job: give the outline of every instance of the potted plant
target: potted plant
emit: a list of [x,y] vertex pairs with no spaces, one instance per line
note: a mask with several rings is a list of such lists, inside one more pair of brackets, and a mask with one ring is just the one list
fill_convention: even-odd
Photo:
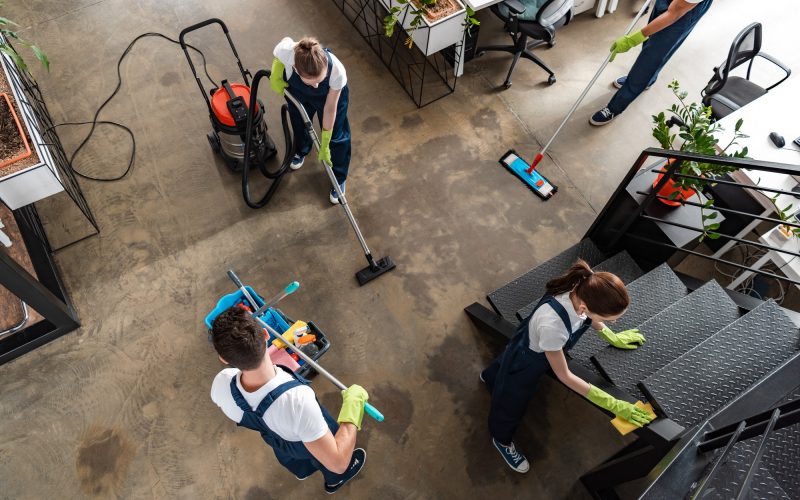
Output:
[[[19,43],[30,48],[34,55],[49,72],[49,61],[47,57],[38,46],[22,39],[12,28],[18,27],[18,24],[0,15],[0,51],[8,55],[19,69],[23,71],[27,71],[27,66],[21,55],[8,42],[8,40],[14,40]],[[0,2],[1,7],[3,2]]]
[[[693,102],[687,103],[688,92],[681,90],[678,80],[674,80],[668,85],[678,101],[669,108],[670,118],[663,112],[653,116],[654,127],[652,133],[663,149],[721,156],[746,157],[748,151],[746,146],[731,153],[726,152],[732,147],[738,145],[738,139],[749,137],[740,131],[743,122],[740,118],[735,125],[734,136],[728,144],[721,148],[716,135],[725,129],[717,122],[712,120],[711,107]],[[683,200],[688,200],[711,179],[736,171],[737,167],[715,164],[690,161],[681,163],[675,173],[694,177],[676,177],[670,180],[658,191],[659,201],[670,206],[680,206]],[[712,231],[719,228],[719,224],[712,221],[717,217],[717,212],[706,214],[703,210],[713,206],[713,199],[709,199],[701,210],[703,219],[704,231],[700,241],[706,237],[717,239],[721,235]],[[663,173],[658,175],[653,185],[654,190],[663,177]],[[678,132],[673,134],[670,128],[674,125],[678,125]],[[676,160],[669,159],[662,172]],[[677,139],[682,142],[676,144]]]
[[416,43],[426,55],[431,55],[449,46],[462,41],[464,32],[470,37],[472,27],[481,24],[475,17],[475,11],[460,0],[381,0],[382,4],[388,9],[388,13],[383,19],[384,33],[388,38],[393,35],[395,26],[399,21],[409,35],[404,44],[410,48]]

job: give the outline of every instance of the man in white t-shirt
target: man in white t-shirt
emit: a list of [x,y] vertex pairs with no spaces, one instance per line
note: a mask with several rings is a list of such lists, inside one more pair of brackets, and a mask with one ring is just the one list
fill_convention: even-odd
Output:
[[273,365],[266,351],[266,341],[263,330],[247,309],[232,307],[219,315],[213,322],[212,341],[221,361],[236,368],[223,369],[215,378],[211,390],[211,398],[229,418],[241,426],[259,431],[264,441],[272,447],[279,462],[302,481],[319,469],[324,476],[326,493],[333,493],[358,474],[365,462],[366,453],[362,448],[355,448],[357,430],[361,428],[367,393],[361,386],[354,385],[342,392],[343,402],[339,416],[336,421],[317,400],[307,381],[297,376],[285,367]]
[[592,125],[599,126],[609,123],[620,114],[645,90],[654,84],[661,70],[688,36],[700,19],[711,6],[712,0],[655,0],[649,23],[639,31],[618,38],[611,46],[611,61],[615,58],[616,54],[625,52],[637,45],[644,43],[642,50],[628,74],[618,78],[612,83],[618,90],[606,107],[595,113],[589,120]]

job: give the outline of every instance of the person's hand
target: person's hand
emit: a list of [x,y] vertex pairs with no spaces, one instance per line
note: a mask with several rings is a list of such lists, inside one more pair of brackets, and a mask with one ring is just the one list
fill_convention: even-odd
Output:
[[318,156],[319,161],[323,162],[332,163],[331,159],[330,144],[332,136],[332,131],[323,129],[321,133],[321,141]]
[[610,50],[612,53],[610,61],[613,61],[618,53],[623,53],[644,42],[648,37],[644,36],[641,30],[629,35],[624,35],[613,42]]
[[359,431],[361,429],[364,413],[364,405],[368,399],[368,393],[364,388],[355,384],[342,391],[343,403],[337,420],[340,423],[348,422],[354,424]]
[[586,398],[596,405],[609,411],[615,415],[639,427],[651,422],[653,418],[650,414],[631,403],[617,399],[591,384]]
[[284,90],[288,87],[288,83],[284,79],[284,74],[285,66],[278,58],[274,58],[272,62],[271,72],[269,77],[271,89],[280,96],[284,96]]
[[603,339],[613,346],[622,349],[636,349],[639,345],[643,345],[645,341],[645,337],[640,333],[638,329],[632,329],[623,331],[615,334],[612,330],[607,327],[605,327],[597,334]]

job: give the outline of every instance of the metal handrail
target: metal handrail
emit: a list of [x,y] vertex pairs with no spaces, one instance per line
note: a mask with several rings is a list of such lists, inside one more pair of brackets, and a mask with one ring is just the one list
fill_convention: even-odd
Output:
[[717,471],[720,465],[725,461],[737,442],[740,435],[746,426],[746,422],[744,420],[740,422],[732,436],[728,441],[723,453],[719,456],[712,466],[711,470],[702,478],[696,490],[691,496],[691,500],[696,500],[700,498],[711,479]]
[[743,500],[750,491],[750,485],[757,470],[764,452],[767,441],[781,413],[780,409],[776,408],[773,412],[766,430],[765,431],[757,449],[755,456],[746,475],[738,494],[736,500]]

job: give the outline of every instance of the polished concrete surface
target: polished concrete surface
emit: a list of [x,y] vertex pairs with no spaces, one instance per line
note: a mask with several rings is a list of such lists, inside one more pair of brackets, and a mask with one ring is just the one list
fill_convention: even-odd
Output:
[[[116,60],[135,35],[154,30],[174,37],[186,25],[217,15],[228,23],[245,65],[254,70],[270,63],[272,46],[282,37],[315,34],[345,62],[350,80],[354,156],[347,194],[374,254],[392,256],[399,268],[362,288],[352,276],[365,262],[342,211],[327,202],[327,180],[315,160],[287,177],[270,206],[257,212],[246,208],[240,199],[239,182],[210,152],[204,135],[209,129],[205,107],[179,48],[160,39],[142,39],[122,66],[123,89],[100,117],[132,126],[137,136],[136,164],[130,177],[115,183],[80,182],[103,230],[101,235],[59,252],[56,258],[82,321],[82,328],[0,368],[0,485],[1,498],[256,498],[323,497],[321,477],[300,482],[282,469],[256,433],[234,427],[208,398],[211,381],[221,366],[207,340],[202,320],[219,296],[233,290],[224,273],[230,267],[267,296],[296,278],[302,289],[280,305],[288,314],[317,322],[329,335],[333,344],[323,363],[346,382],[363,384],[388,418],[381,425],[367,420],[358,441],[369,453],[362,475],[338,495],[345,498],[585,498],[578,477],[624,445],[601,412],[550,379],[543,382],[516,441],[532,462],[532,471],[523,476],[508,470],[492,447],[485,427],[489,398],[476,375],[503,346],[475,329],[461,309],[489,291],[579,240],[640,151],[651,145],[650,116],[673,102],[665,84],[674,76],[696,97],[738,30],[752,20],[765,22],[765,50],[798,68],[797,31],[783,12],[794,12],[791,0],[773,1],[767,7],[742,0],[718,0],[657,83],[618,120],[603,129],[591,129],[585,120],[611,96],[610,80],[631,65],[636,53],[622,56],[601,76],[540,167],[561,190],[545,204],[495,163],[508,147],[532,155],[548,138],[603,59],[610,41],[624,30],[634,6],[624,0],[615,14],[599,19],[585,13],[560,32],[554,49],[536,49],[557,73],[558,83],[548,88],[544,73],[526,60],[519,63],[511,89],[497,92],[510,59],[494,53],[470,63],[454,94],[419,111],[331,2],[322,0],[209,2],[205,1],[35,0],[7,2],[2,12],[25,27],[23,35],[40,43],[53,61],[50,75],[36,70],[56,122],[87,120],[114,87]],[[122,171],[130,148],[124,134],[102,128],[75,166],[92,175],[109,176]],[[64,200],[50,200],[41,207],[53,238],[74,237],[85,229]],[[212,75],[234,75],[235,67],[221,36],[210,29],[192,38],[209,58]],[[319,377],[313,383],[322,401],[336,412],[341,398],[331,385]],[[499,24],[483,12],[482,43],[505,40]],[[77,146],[87,129],[76,126],[61,133],[68,151]],[[279,138],[276,102],[265,88],[271,130]]]

